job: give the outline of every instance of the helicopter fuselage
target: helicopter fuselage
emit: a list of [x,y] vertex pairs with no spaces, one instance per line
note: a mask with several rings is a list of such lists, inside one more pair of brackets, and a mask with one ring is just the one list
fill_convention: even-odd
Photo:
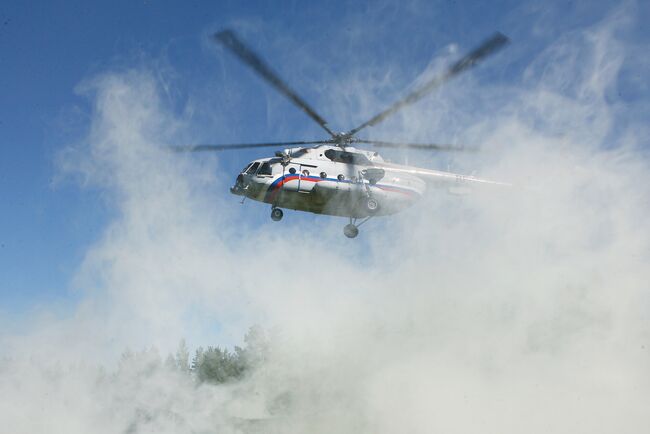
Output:
[[343,149],[333,146],[321,146],[313,148],[303,148],[289,149],[275,157],[255,160],[248,164],[238,176],[235,185],[231,188],[231,192],[258,201],[270,204],[274,207],[304,211],[320,214],[358,218],[389,215],[399,212],[417,202],[425,192],[426,183],[418,177],[411,174],[395,172],[396,164],[389,167],[377,153],[350,148]]

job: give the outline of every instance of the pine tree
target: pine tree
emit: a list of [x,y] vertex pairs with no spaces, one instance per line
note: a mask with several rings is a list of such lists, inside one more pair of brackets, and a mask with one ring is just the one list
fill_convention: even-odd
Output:
[[[240,380],[249,372],[260,367],[268,359],[269,346],[267,337],[262,328],[257,325],[249,329],[244,338],[245,346],[241,347],[236,346],[232,352],[225,348],[218,347],[209,347],[205,349],[199,347],[196,351],[191,364],[187,369],[193,373],[198,382],[203,383],[221,384]],[[189,354],[183,340],[176,357],[177,367],[188,366]],[[185,365],[181,364],[184,359]]]
[[186,344],[185,340],[181,339],[179,346],[176,353],[175,362],[176,368],[183,372],[190,372],[189,357],[189,351]]

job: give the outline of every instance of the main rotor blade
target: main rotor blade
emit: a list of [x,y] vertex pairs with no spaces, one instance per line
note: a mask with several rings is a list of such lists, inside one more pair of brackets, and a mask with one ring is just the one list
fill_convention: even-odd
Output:
[[230,30],[224,30],[214,35],[215,40],[221,43],[263,78],[300,108],[315,121],[329,134],[333,137],[336,135],[327,126],[327,122],[283,81],[279,77],[264,61],[238,39],[234,32]]
[[462,72],[473,67],[482,59],[492,54],[505,45],[509,40],[504,34],[497,32],[478,47],[449,67],[446,72],[441,75],[436,77],[420,87],[385,110],[364,123],[348,132],[349,135],[353,135],[365,127],[375,125],[405,106],[410,105],[418,101],[427,94]]
[[171,146],[170,148],[176,152],[213,152],[235,150],[252,148],[275,147],[279,147],[293,145],[303,145],[320,144],[333,143],[328,140],[321,140],[319,141],[304,141],[282,142],[257,143],[241,144],[209,144],[189,145]]
[[380,148],[403,148],[429,150],[463,152],[477,152],[479,148],[461,146],[457,145],[439,144],[415,143],[392,142],[373,140],[355,139],[354,142],[357,143],[371,144]]

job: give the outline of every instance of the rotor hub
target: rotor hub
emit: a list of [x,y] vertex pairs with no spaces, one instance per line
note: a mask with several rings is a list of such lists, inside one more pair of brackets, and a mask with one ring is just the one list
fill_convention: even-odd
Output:
[[350,134],[346,132],[341,132],[334,135],[333,141],[335,144],[343,148],[350,145],[354,142],[354,137]]

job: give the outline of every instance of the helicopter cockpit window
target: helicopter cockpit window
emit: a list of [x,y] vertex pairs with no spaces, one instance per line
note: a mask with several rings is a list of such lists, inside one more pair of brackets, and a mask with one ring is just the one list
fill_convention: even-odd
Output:
[[246,172],[246,173],[250,174],[254,174],[259,166],[261,164],[258,162],[256,162],[249,166]]
[[261,166],[257,174],[259,176],[271,176],[272,174],[272,170],[271,166],[268,162],[264,162]]
[[329,149],[325,152],[325,156],[332,161],[350,164],[365,165],[365,166],[372,165],[368,159],[365,155],[351,152]]

